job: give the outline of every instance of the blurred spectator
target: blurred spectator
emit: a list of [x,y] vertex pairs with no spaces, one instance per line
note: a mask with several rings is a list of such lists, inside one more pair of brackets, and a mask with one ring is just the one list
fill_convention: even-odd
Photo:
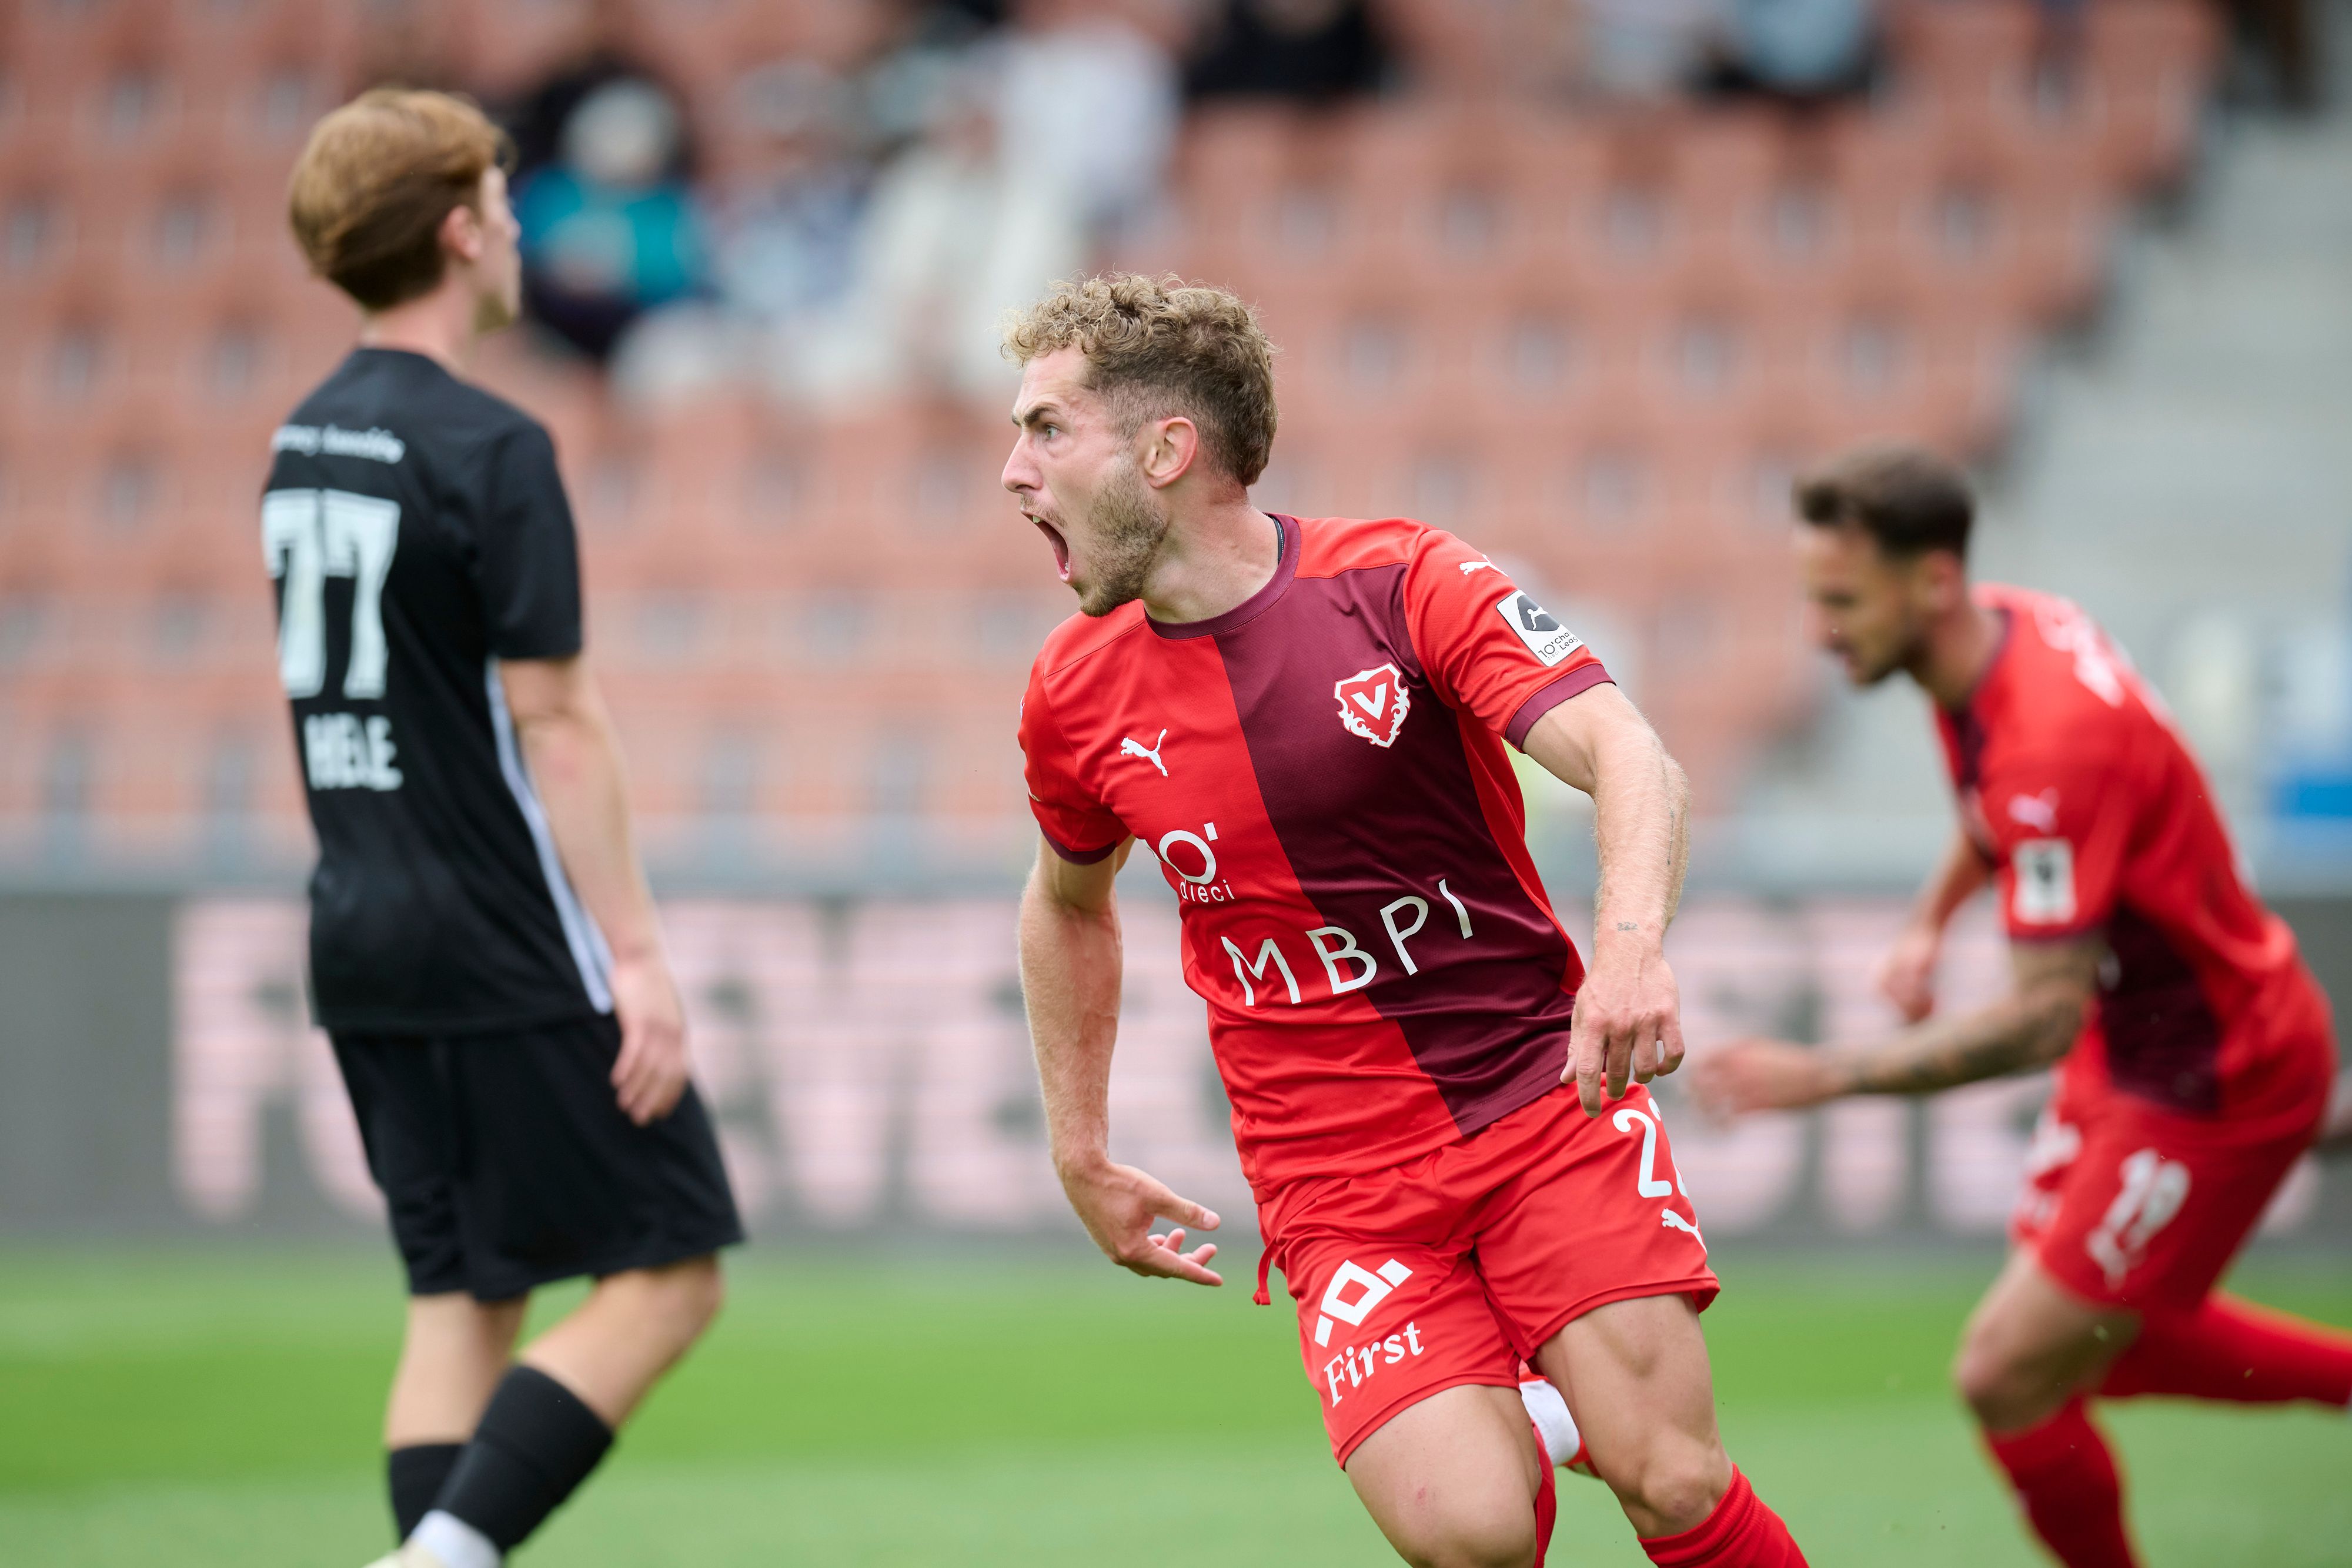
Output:
[[593,359],[604,360],[623,329],[646,310],[695,292],[704,278],[706,242],[695,196],[678,172],[683,145],[682,118],[666,92],[643,78],[621,77],[594,88],[582,99],[563,124],[554,157],[520,181],[514,207],[520,225],[527,309],[541,322]]
[[746,72],[727,95],[718,137],[730,172],[711,193],[711,296],[650,311],[631,325],[612,357],[614,391],[625,401],[646,404],[676,402],[716,384],[760,378],[797,361],[800,342],[838,311],[851,288],[873,174],[854,89],[838,76],[812,61],[788,58]]
[[877,0],[886,10],[896,12],[884,46],[858,74],[853,87],[866,153],[882,161],[922,140],[933,123],[941,93],[953,91],[975,46],[985,34],[984,18],[964,6],[931,4],[927,0]]
[[921,137],[878,172],[855,253],[854,280],[841,308],[779,367],[791,391],[824,401],[850,392],[877,395],[919,387],[990,401],[1009,392],[1012,374],[998,350],[999,320],[1003,311],[1036,296],[1053,278],[1081,269],[1104,239],[1157,203],[1180,109],[1174,67],[1163,49],[1113,13],[1080,0],[1024,0],[1015,29],[965,52],[929,95]]
[[[516,145],[517,160],[513,172],[517,183],[562,156],[563,138],[575,110],[597,89],[619,81],[642,81],[659,87],[656,74],[627,47],[631,16],[625,0],[597,0],[563,50],[563,61],[502,114],[501,122]],[[694,173],[693,146],[682,125],[662,175],[683,181]]]
[[997,45],[995,92],[1001,151],[1012,179],[1053,187],[1076,204],[1089,243],[1098,244],[1143,214],[1159,197],[1181,111],[1176,70],[1160,44],[1097,0],[1021,0],[1017,27]]
[[1265,97],[1322,102],[1378,91],[1390,74],[1391,52],[1367,0],[1225,0],[1186,70],[1184,89],[1191,98]]
[[848,86],[830,71],[807,61],[787,60],[757,69],[739,80],[727,106],[745,150],[741,168],[717,191],[713,218],[714,278],[719,297],[731,308],[771,327],[837,304],[850,282],[857,231],[872,173],[857,152],[861,134]]
[[1869,86],[1875,56],[1874,19],[1869,0],[1726,0],[1713,60],[1702,85],[1718,93],[1762,95],[1801,105],[1863,91]]

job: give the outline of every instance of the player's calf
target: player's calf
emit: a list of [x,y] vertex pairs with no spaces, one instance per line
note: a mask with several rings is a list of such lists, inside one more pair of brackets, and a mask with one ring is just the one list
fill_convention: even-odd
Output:
[[625,1420],[655,1382],[700,1338],[724,1304],[723,1279],[715,1255],[662,1267],[630,1270],[601,1279],[582,1306],[528,1347],[523,1359],[573,1389],[608,1425],[616,1427]]
[[496,1568],[587,1479],[610,1448],[615,1431],[654,1384],[705,1331],[723,1302],[723,1284],[715,1256],[624,1272],[602,1279],[581,1307],[539,1339],[499,1381],[467,1445],[453,1463],[439,1493],[394,1560],[404,1568]]

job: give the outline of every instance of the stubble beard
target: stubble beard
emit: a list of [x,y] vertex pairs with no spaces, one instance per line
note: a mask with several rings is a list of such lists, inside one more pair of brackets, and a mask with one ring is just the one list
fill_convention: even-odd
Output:
[[1855,687],[1864,689],[1875,687],[1898,673],[1906,674],[1918,681],[1927,664],[1928,641],[1925,632],[1915,628],[1908,631],[1894,651],[1882,662],[1862,668],[1853,674],[1852,683]]
[[1130,463],[1123,463],[1098,494],[1093,506],[1095,572],[1080,594],[1078,610],[1087,616],[1099,618],[1144,595],[1171,523]]

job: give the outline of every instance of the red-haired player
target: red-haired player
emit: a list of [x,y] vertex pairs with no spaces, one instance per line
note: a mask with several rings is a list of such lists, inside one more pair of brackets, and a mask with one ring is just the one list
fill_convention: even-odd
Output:
[[[1695,1072],[1702,1098],[1725,1112],[1811,1105],[1848,1094],[1917,1094],[2059,1062],[2058,1087],[2033,1140],[2009,1261],[1968,1326],[1955,1375],[2035,1531],[2068,1568],[2123,1568],[2133,1562],[2114,1458],[2085,1412],[2090,1398],[2158,1394],[2252,1403],[2352,1400],[2352,1336],[2250,1306],[2213,1288],[2324,1118],[2336,1059],[2328,1009],[2285,926],[2247,892],[2198,765],[2127,662],[2077,607],[2050,595],[1969,581],[1964,562],[1974,502],[1957,470],[1917,449],[1879,446],[1854,453],[1798,486],[1803,571],[1815,632],[1859,685],[1907,673],[1933,699],[1959,803],[1960,829],[1881,972],[1883,987],[1915,1026],[1892,1041],[1820,1050],[1748,1040],[1708,1056]],[[1964,1017],[1928,1019],[1941,933],[1952,912],[1989,881],[1995,883],[2011,941],[2016,986],[2005,1000]]]

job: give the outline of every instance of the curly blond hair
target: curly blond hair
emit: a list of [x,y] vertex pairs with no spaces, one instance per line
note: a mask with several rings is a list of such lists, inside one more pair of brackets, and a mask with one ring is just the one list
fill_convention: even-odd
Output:
[[1090,366],[1089,384],[1105,396],[1129,432],[1149,419],[1181,414],[1197,424],[1208,459],[1244,486],[1254,485],[1265,467],[1276,426],[1272,361],[1275,350],[1251,307],[1230,291],[1165,276],[1115,273],[1060,281],[1037,304],[1007,318],[1003,350],[1021,364],[1075,345]]

